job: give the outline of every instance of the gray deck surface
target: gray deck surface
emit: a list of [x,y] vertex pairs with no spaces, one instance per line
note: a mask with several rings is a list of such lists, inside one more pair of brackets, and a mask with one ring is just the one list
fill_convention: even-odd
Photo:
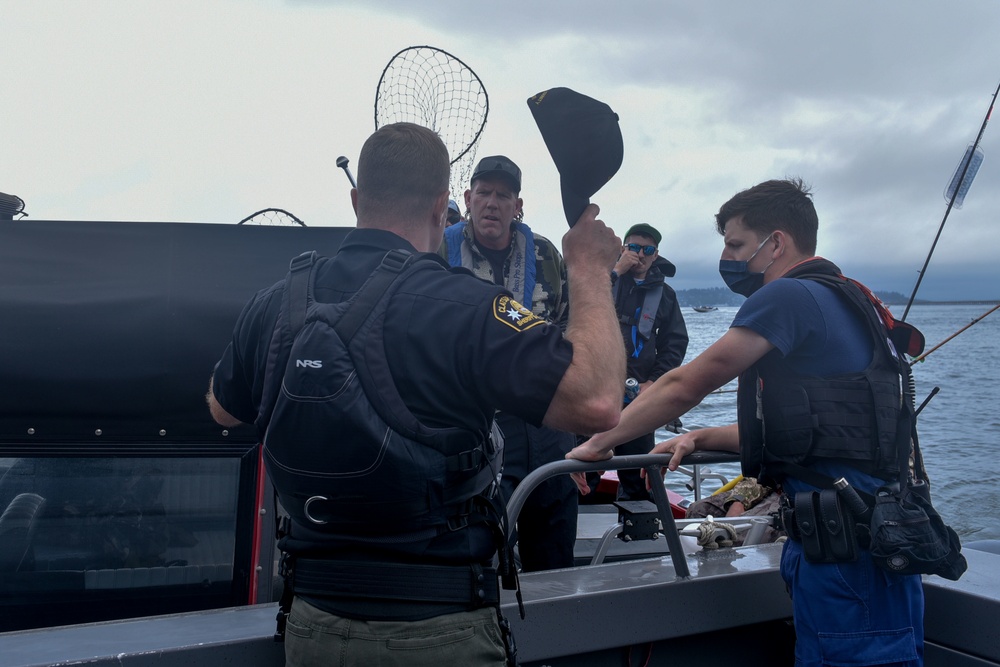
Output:
[[[503,606],[517,636],[520,659],[525,662],[619,646],[649,642],[789,616],[792,609],[777,571],[780,544],[730,550],[709,556],[691,554],[687,559],[693,577],[678,581],[668,557],[521,575],[527,618],[521,621],[511,594],[505,592]],[[249,607],[0,634],[0,660],[5,667],[34,667],[56,665],[191,667],[230,665],[270,667],[283,664],[281,645],[273,643],[275,605]],[[925,579],[927,598],[926,629],[929,665],[1000,665],[1000,555],[966,549],[970,569],[958,583],[932,577]],[[731,605],[732,599],[753,599],[753,605]],[[747,619],[747,609],[754,609],[754,619]]]

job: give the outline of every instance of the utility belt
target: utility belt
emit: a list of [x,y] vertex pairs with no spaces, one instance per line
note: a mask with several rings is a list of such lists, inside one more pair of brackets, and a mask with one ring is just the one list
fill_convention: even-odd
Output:
[[858,549],[868,549],[870,545],[870,510],[860,498],[845,499],[837,489],[824,489],[819,491],[797,492],[793,498],[786,494],[782,494],[777,520],[790,539],[801,543],[806,560],[812,563],[841,563],[857,561]]
[[499,586],[496,569],[475,564],[466,566],[446,566],[388,563],[347,562],[293,557],[287,569],[293,582],[294,594],[385,600],[464,604],[476,607],[496,605],[499,601]]

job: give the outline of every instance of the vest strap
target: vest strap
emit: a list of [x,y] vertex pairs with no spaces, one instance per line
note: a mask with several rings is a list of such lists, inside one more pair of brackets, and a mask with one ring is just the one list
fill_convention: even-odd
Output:
[[386,291],[412,261],[413,255],[406,251],[400,250],[391,250],[384,257],[380,265],[357,293],[351,304],[335,325],[334,329],[346,345],[350,345],[351,340],[370,315],[373,310],[383,297]]
[[653,288],[646,290],[637,327],[639,335],[646,340],[650,339],[655,321],[656,314],[663,291],[663,284],[660,284]]
[[[633,338],[637,332],[645,340],[649,340],[655,323],[656,315],[663,292],[663,284],[661,283],[654,287],[644,290],[643,302],[637,314],[629,313],[619,313],[618,318],[620,324],[633,327]],[[613,295],[616,306],[620,307],[619,301],[621,297],[623,279],[619,278],[613,285]]]
[[317,251],[307,251],[292,259],[289,266],[288,288],[285,295],[291,331],[293,338],[304,326],[308,306],[312,299],[312,283],[311,279],[313,266],[317,263]]

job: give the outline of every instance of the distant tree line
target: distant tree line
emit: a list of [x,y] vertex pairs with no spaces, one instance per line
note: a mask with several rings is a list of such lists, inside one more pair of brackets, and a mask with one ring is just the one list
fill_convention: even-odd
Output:
[[[874,295],[887,305],[904,305],[908,302],[909,297],[898,292],[889,291],[873,290]],[[925,300],[915,299],[914,303],[929,303]]]

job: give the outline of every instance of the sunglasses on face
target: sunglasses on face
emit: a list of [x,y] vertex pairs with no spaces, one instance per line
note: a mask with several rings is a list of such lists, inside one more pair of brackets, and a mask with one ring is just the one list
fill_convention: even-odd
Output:
[[648,245],[644,246],[640,244],[636,243],[626,243],[626,248],[630,251],[638,253],[638,252],[642,251],[644,255],[649,256],[653,255],[657,250],[656,246],[652,245]]

